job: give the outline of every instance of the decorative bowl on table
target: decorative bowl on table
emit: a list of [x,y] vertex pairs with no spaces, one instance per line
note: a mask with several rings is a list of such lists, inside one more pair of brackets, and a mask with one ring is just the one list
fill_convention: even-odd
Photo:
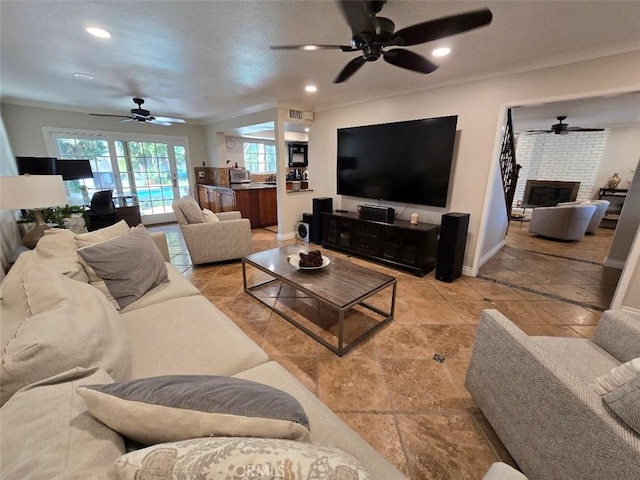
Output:
[[307,253],[305,252],[300,252],[297,254],[292,254],[287,257],[290,264],[295,267],[301,270],[317,270],[326,267],[330,262],[329,258],[321,254],[319,250],[312,250]]

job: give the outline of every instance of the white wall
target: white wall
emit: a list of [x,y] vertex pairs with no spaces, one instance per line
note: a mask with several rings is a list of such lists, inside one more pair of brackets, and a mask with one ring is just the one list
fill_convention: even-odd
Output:
[[576,201],[586,201],[592,199],[598,171],[603,158],[608,139],[609,132],[605,130],[600,132],[579,132],[566,135],[545,134],[527,135],[520,135],[516,153],[516,160],[518,164],[522,165],[514,198],[514,205],[523,200],[527,180],[549,180],[575,182],[581,182]]
[[[427,207],[417,207],[421,221],[439,223],[441,214],[449,210],[471,213],[470,226],[464,264],[468,268],[472,266],[474,258],[481,251],[491,251],[497,235],[487,239],[483,248],[479,250],[482,211],[493,192],[487,192],[488,179],[496,173],[491,169],[497,168],[497,131],[504,107],[538,100],[556,101],[617,91],[630,91],[640,89],[640,51],[578,63],[490,79],[367,102],[346,107],[317,112],[309,140],[310,160],[310,176],[317,181],[317,195],[336,196],[336,132],[338,128],[449,115],[458,115],[459,144],[453,172],[453,181],[446,209]],[[365,199],[338,198],[334,205],[353,210],[358,203],[365,203]],[[425,76],[425,86],[430,81]]]
[[640,127],[637,126],[633,127],[623,127],[610,129],[609,135],[607,143],[600,166],[596,175],[594,192],[592,192],[593,198],[597,198],[599,188],[605,187],[607,183],[607,179],[617,172],[622,179],[618,188],[628,188],[629,183],[633,178],[636,167],[640,159]]

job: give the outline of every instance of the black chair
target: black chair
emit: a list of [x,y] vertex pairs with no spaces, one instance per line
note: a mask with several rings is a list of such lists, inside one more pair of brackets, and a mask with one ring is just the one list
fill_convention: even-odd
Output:
[[94,193],[87,211],[87,230],[92,231],[112,225],[120,221],[117,210],[113,201],[113,190],[102,190]]

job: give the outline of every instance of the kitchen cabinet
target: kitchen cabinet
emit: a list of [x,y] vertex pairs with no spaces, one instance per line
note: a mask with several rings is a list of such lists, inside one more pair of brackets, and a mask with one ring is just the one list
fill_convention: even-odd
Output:
[[242,217],[250,220],[252,228],[256,228],[274,225],[277,225],[277,196],[275,187],[258,187],[256,188],[243,188],[235,190],[237,208],[241,213]]
[[201,208],[206,208],[215,213],[233,211],[237,210],[235,191],[229,188],[206,185],[198,185],[198,201]]

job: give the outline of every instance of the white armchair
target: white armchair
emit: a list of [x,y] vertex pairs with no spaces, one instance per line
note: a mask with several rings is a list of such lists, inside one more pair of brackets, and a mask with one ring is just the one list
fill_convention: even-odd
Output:
[[586,232],[587,233],[595,234],[607,211],[611,203],[607,200],[592,200],[588,202],[569,202],[559,203],[558,206],[567,205],[579,205],[577,204],[596,205],[596,210],[593,214],[589,223],[587,227]]
[[240,211],[219,213],[215,215],[219,221],[211,222],[206,221],[203,213],[196,201],[191,197],[184,197],[173,201],[172,206],[189,252],[193,265],[236,259],[252,253],[251,242],[251,229],[250,220],[241,218]]
[[588,226],[593,215],[596,210],[596,205],[578,204],[580,205],[566,205],[551,207],[538,207],[533,210],[528,232],[546,237],[564,240],[579,240],[584,237]]

